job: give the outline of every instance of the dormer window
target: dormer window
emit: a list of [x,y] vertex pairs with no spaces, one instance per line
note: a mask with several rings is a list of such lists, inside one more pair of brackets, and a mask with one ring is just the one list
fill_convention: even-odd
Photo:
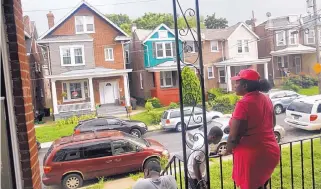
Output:
[[92,16],[75,16],[75,28],[76,34],[89,33],[94,33],[94,17]]

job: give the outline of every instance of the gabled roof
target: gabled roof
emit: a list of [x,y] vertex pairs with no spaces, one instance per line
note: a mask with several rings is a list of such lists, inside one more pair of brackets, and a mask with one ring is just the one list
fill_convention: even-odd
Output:
[[135,32],[139,40],[140,41],[144,41],[147,37],[153,30],[138,29],[136,29]]
[[45,37],[53,31],[59,26],[68,18],[76,12],[80,7],[84,5],[85,6],[89,9],[96,13],[98,15],[104,20],[111,25],[120,32],[124,35],[128,37],[128,35],[120,28],[105,16],[95,8],[91,5],[85,1],[81,1],[81,3],[80,3],[66,15],[57,23],[51,28],[41,36],[40,37],[39,39],[43,39]]
[[[163,24],[161,24],[156,28],[144,39],[143,43],[144,43],[150,38],[158,31],[159,31],[160,28],[163,27],[170,32],[175,36],[175,32],[174,34],[173,32],[169,27],[162,23]],[[181,37],[178,38],[182,41],[183,41],[181,38]]]

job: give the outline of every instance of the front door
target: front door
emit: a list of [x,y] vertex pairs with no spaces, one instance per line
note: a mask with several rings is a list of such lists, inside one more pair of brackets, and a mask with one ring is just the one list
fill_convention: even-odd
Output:
[[110,82],[104,82],[100,83],[100,88],[99,86],[100,94],[100,98],[101,104],[106,104],[115,103],[115,100],[114,83]]
[[295,73],[298,74],[301,72],[301,57],[299,56],[295,56]]

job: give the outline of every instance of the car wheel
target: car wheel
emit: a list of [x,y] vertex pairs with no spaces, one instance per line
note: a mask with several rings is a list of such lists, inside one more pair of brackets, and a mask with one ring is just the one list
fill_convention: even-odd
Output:
[[275,137],[277,142],[279,143],[281,139],[280,133],[276,132],[274,132]]
[[154,158],[150,158],[145,161],[143,165],[143,169],[144,171],[146,164],[147,166],[149,162],[153,162],[154,161],[160,163],[160,160],[158,158],[152,157]]
[[227,144],[225,143],[223,143],[219,145],[217,149],[217,154],[222,156],[223,155],[226,153],[227,148]]
[[177,132],[181,132],[182,130],[182,125],[183,124],[179,123],[176,125],[176,130]]
[[83,184],[83,180],[81,176],[77,174],[67,174],[69,175],[65,176],[62,182],[63,188],[66,189],[73,189],[80,188]]
[[132,129],[130,132],[130,134],[138,138],[141,138],[141,134],[142,135],[140,130],[138,129]]
[[283,111],[283,107],[280,105],[276,105],[274,108],[275,114],[277,115],[282,113]]

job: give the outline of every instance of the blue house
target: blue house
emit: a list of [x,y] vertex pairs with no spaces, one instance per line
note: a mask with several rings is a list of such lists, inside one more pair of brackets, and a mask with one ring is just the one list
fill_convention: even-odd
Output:
[[[149,30],[137,29],[134,25],[132,28],[132,42],[130,46],[130,67],[134,70],[131,74],[130,85],[131,95],[137,99],[143,101],[149,98],[155,97],[159,98],[162,104],[167,105],[171,102],[179,102],[178,78],[176,58],[176,47],[174,31],[164,24],[162,24],[153,30]],[[179,50],[181,58],[183,58],[183,40],[179,37]]]

